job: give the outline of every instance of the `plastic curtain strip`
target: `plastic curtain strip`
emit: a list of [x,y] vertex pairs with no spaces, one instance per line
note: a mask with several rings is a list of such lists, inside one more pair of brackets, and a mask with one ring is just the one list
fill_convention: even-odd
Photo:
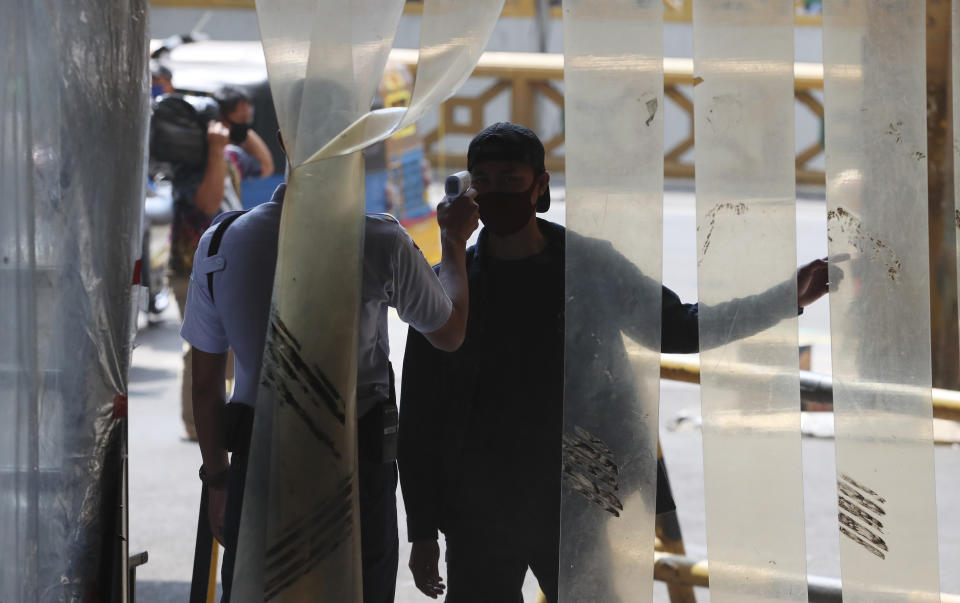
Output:
[[[957,229],[957,239],[960,240],[960,2],[952,2],[951,7],[952,25],[951,29],[952,69],[952,92],[953,126],[954,192],[955,210],[954,223]],[[958,266],[960,266],[960,242],[956,246]],[[960,294],[960,279],[958,279],[958,294]]]
[[132,346],[134,261],[139,257],[144,181],[147,86],[146,2],[139,0],[80,0],[68,4],[12,0],[0,3],[0,33],[5,45],[0,63],[0,183],[0,387],[0,600],[5,602],[104,601],[122,600],[126,565],[122,479],[125,460],[127,374]]
[[793,0],[729,3],[696,0],[694,6],[695,129],[697,133],[696,179],[701,395],[707,531],[711,602],[807,602],[801,453],[796,268],[796,216],[793,126]]
[[939,601],[938,550],[932,433],[927,197],[925,51],[925,3],[910,0],[825,2],[824,27],[825,111],[828,226],[832,291],[830,299],[841,565],[844,602]]
[[563,8],[565,68],[566,192],[567,210],[563,473],[559,589],[561,601],[651,601],[655,510],[660,338],[663,160],[663,0],[565,0]]
[[[284,203],[273,303],[264,362],[265,385],[260,390],[254,432],[261,437],[253,442],[243,513],[233,594],[236,601],[361,601],[361,582],[355,448],[355,401],[357,320],[359,305],[364,194],[361,149],[390,135],[451,95],[471,73],[502,9],[503,0],[466,3],[449,0],[428,0],[424,6],[419,66],[410,108],[369,111],[402,9],[402,2],[352,1],[261,0],[257,4],[262,40],[278,117],[294,167]],[[268,432],[260,409],[273,410],[272,442],[262,440]]]
[[428,110],[437,106],[456,91],[471,74],[496,23],[503,5],[503,0],[464,3],[442,0],[425,3],[421,19],[420,51],[414,87],[409,107],[385,108],[365,114],[340,135],[311,157],[310,161],[358,150],[381,140],[415,122]]

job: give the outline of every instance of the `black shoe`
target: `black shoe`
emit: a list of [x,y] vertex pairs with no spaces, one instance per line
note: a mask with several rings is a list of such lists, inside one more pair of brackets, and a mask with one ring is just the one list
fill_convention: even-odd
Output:
[[165,291],[161,291],[150,297],[148,305],[148,312],[151,314],[162,314],[169,304],[169,294]]

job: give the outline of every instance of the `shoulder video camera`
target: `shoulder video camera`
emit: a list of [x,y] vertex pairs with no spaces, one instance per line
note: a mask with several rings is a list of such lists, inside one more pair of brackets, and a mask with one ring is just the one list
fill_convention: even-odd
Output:
[[205,165],[207,158],[207,126],[210,121],[219,119],[219,107],[216,101],[209,97],[175,94],[160,96],[154,103],[150,124],[149,150],[151,159],[163,162],[190,165]]

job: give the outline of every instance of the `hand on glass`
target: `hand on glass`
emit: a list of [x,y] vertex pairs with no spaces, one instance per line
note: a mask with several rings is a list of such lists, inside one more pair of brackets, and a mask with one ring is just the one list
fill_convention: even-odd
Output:
[[798,306],[802,308],[811,304],[827,293],[831,288],[835,288],[837,284],[842,278],[845,273],[835,264],[850,258],[849,254],[829,258],[834,265],[834,282],[829,282],[828,258],[817,259],[802,266],[798,269],[797,274]]

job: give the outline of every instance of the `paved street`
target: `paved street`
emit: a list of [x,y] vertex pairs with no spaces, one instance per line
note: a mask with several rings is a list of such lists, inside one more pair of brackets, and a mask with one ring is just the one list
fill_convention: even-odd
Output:
[[[131,552],[149,550],[150,562],[138,570],[137,598],[140,603],[185,602],[188,593],[200,487],[196,472],[201,462],[197,445],[183,440],[179,404],[180,344],[176,306],[172,302],[160,324],[139,330],[130,379],[130,508]],[[689,556],[706,557],[703,481],[700,431],[694,425],[699,415],[699,387],[671,382],[661,382],[661,436]],[[815,575],[837,576],[838,546],[833,439],[803,439],[808,572]],[[694,202],[691,188],[672,185],[665,201],[664,281],[687,301],[696,299],[696,270]],[[960,521],[960,446],[938,446],[936,451],[941,542],[941,580],[945,591],[960,593]],[[800,261],[827,254],[823,200],[802,200],[798,209]],[[801,341],[813,344],[813,370],[830,372],[827,301],[821,300],[801,316]],[[405,565],[408,549],[401,549],[397,602],[428,601],[414,589]],[[393,312],[389,324],[393,364],[401,366],[406,329]],[[555,203],[550,218],[562,222],[563,202]],[[536,586],[528,579],[526,601],[532,601]],[[670,429],[681,414],[691,419],[675,430]],[[665,586],[657,584],[657,601],[666,601]],[[562,198],[562,186],[553,186],[554,199]],[[705,590],[697,593],[700,602],[709,600]],[[401,530],[404,524],[401,506]]]

